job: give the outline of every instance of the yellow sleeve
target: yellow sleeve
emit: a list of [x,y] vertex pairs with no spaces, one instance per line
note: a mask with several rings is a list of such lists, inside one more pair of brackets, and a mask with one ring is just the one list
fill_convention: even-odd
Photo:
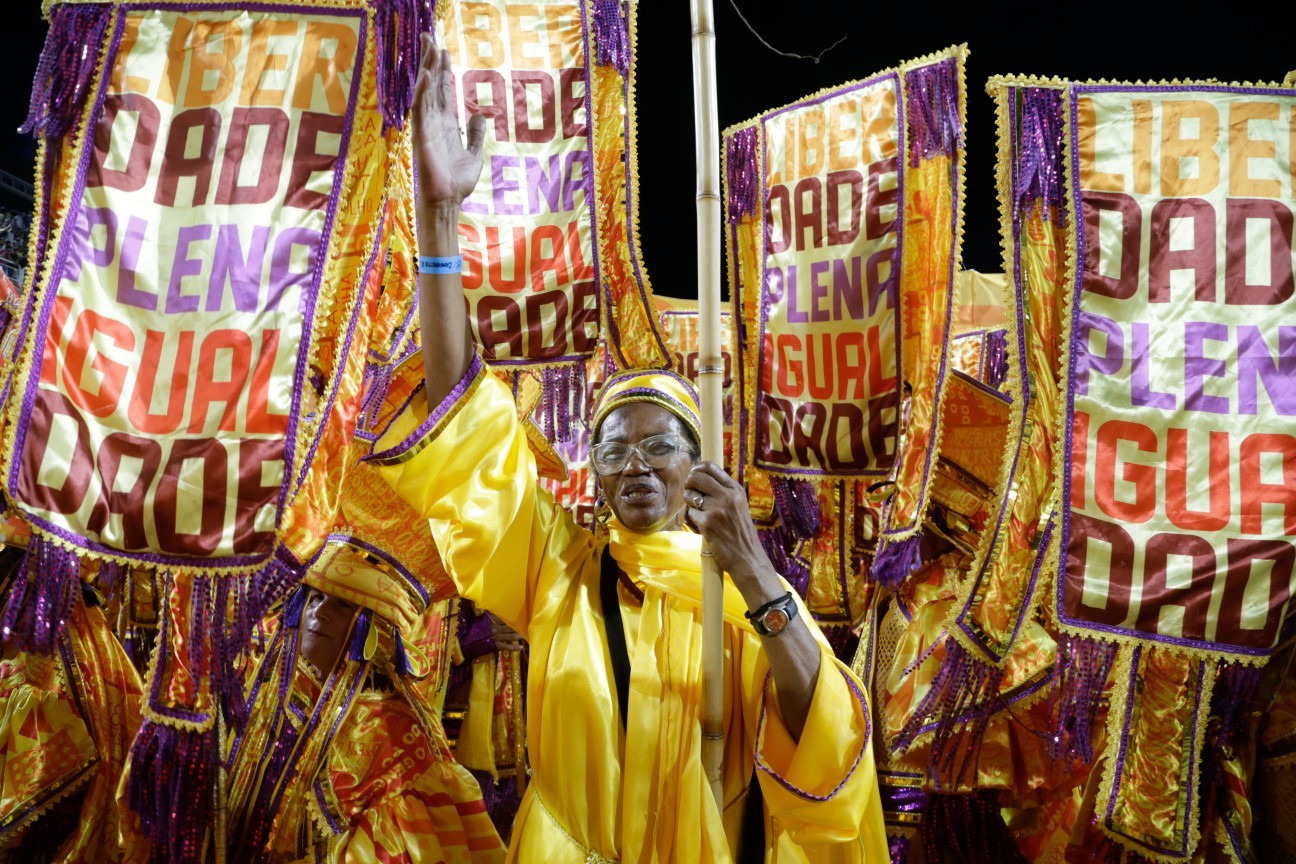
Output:
[[367,460],[377,466],[388,483],[421,514],[427,517],[446,570],[462,596],[496,615],[526,638],[538,605],[555,599],[566,590],[562,585],[591,551],[594,541],[537,483],[536,466],[509,389],[475,357],[463,379],[441,404],[429,412],[423,390],[419,390],[383,432]]
[[799,845],[858,843],[866,861],[886,861],[888,855],[876,774],[870,742],[870,714],[863,688],[853,674],[824,647],[815,691],[800,741],[794,740],[780,714],[772,676],[768,676],[763,687],[755,750],[757,772],[769,815],[778,830]]

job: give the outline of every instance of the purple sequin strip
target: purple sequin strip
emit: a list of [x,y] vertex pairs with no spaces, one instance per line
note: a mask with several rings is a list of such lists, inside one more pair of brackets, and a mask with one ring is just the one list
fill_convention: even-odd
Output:
[[1014,202],[1019,214],[1028,210],[1038,201],[1053,209],[1055,220],[1065,219],[1063,163],[1062,94],[1057,90],[1042,88],[1022,88],[1021,95],[1020,139],[1017,143],[1018,160],[1017,173],[1014,184]]
[[921,565],[921,534],[898,541],[881,541],[869,573],[872,580],[882,585],[894,588],[900,586],[914,569]]
[[882,809],[887,812],[912,813],[921,813],[925,811],[931,796],[928,792],[920,788],[888,785],[883,777],[879,786]]
[[726,142],[726,177],[728,196],[728,222],[736,225],[744,219],[756,215],[761,195],[760,183],[761,179],[757,164],[758,128],[753,126],[736,131]]
[[775,526],[758,528],[757,534],[761,544],[775,569],[804,598],[808,589],[810,569],[805,562],[788,549],[798,543],[782,525]]
[[1220,786],[1228,786],[1228,776],[1222,763],[1233,756],[1236,750],[1247,743],[1248,732],[1252,718],[1260,708],[1259,695],[1263,668],[1230,663],[1222,667],[1215,684],[1208,734],[1214,745],[1210,750],[1202,775],[1208,780]]
[[99,63],[105,29],[109,20],[111,7],[107,4],[61,4],[54,7],[50,26],[34,78],[28,115],[19,132],[37,134],[49,140],[60,140],[77,120],[89,91],[91,82]]
[[935,723],[934,735],[931,741],[928,774],[937,789],[959,785],[976,762],[979,747],[990,718],[999,704],[998,690],[1006,671],[981,661],[950,636],[944,640],[946,653],[927,693],[893,743],[892,750],[899,753],[913,745],[919,734]]
[[592,16],[596,52],[594,61],[601,66],[612,65],[623,78],[628,77],[632,53],[627,20],[623,13],[621,3],[616,0],[595,0]]
[[131,770],[128,775],[127,795],[131,808],[138,814],[143,831],[150,840],[150,860],[179,864],[199,864],[203,861],[204,841],[210,821],[212,797],[208,792],[214,787],[217,756],[215,729],[199,732],[177,729],[146,720],[137,735],[131,749]]
[[908,119],[910,167],[917,167],[921,161],[939,156],[952,156],[963,146],[963,133],[959,109],[959,89],[956,75],[957,65],[955,59],[951,59],[914,69],[906,74],[906,112]]
[[1008,368],[1007,330],[990,330],[985,337],[985,361],[983,373],[984,383],[993,388],[999,388],[1007,378]]
[[1053,728],[1049,743],[1050,756],[1053,760],[1078,758],[1087,764],[1092,764],[1095,723],[1103,701],[1105,688],[1117,653],[1115,642],[1064,635],[1059,637],[1058,648],[1057,675],[1052,706]]
[[80,561],[76,553],[37,535],[32,540],[11,587],[3,618],[0,622],[0,634],[5,645],[20,651],[29,651],[48,656],[52,655],[58,638],[65,628],[81,590],[80,575]]
[[775,477],[770,480],[775,504],[775,512],[781,522],[793,536],[799,539],[809,539],[816,536],[820,531],[822,515],[817,494],[813,485],[809,481],[780,477]]
[[432,31],[434,18],[431,0],[377,0],[374,5],[375,38],[378,46],[377,61],[378,93],[385,131],[392,128],[403,129],[412,105],[420,58],[420,34]]

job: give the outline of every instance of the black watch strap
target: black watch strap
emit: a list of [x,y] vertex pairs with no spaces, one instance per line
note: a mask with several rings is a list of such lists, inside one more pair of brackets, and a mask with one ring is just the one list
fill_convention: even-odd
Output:
[[[764,604],[755,610],[750,610],[744,614],[750,620],[757,633],[763,636],[774,636],[783,631],[797,615],[799,610],[791,591],[787,591],[781,596]],[[766,616],[775,611],[781,612],[786,618],[786,624],[777,630],[771,630],[766,623]]]

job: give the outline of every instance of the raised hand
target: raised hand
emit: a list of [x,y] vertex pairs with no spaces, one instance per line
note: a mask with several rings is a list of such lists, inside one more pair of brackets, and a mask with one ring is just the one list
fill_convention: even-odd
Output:
[[452,206],[456,210],[475,187],[482,168],[485,121],[481,115],[474,114],[469,120],[466,147],[463,140],[455,112],[449,55],[447,50],[437,48],[430,34],[421,36],[421,55],[414,96],[412,133],[414,141],[420,203],[430,206]]

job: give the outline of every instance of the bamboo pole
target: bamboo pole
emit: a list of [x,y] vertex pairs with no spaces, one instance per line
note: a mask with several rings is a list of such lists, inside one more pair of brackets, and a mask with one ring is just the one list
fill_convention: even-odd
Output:
[[[722,408],[723,364],[720,329],[721,201],[719,181],[719,132],[715,80],[715,38],[712,0],[691,0],[697,189],[696,197],[698,262],[697,276],[700,344],[698,380],[702,414],[702,458],[723,466],[723,419]],[[724,745],[722,724],[724,680],[723,651],[723,575],[705,545],[702,552],[703,604],[703,706],[702,721],[704,769],[718,807],[723,813],[722,766]]]

